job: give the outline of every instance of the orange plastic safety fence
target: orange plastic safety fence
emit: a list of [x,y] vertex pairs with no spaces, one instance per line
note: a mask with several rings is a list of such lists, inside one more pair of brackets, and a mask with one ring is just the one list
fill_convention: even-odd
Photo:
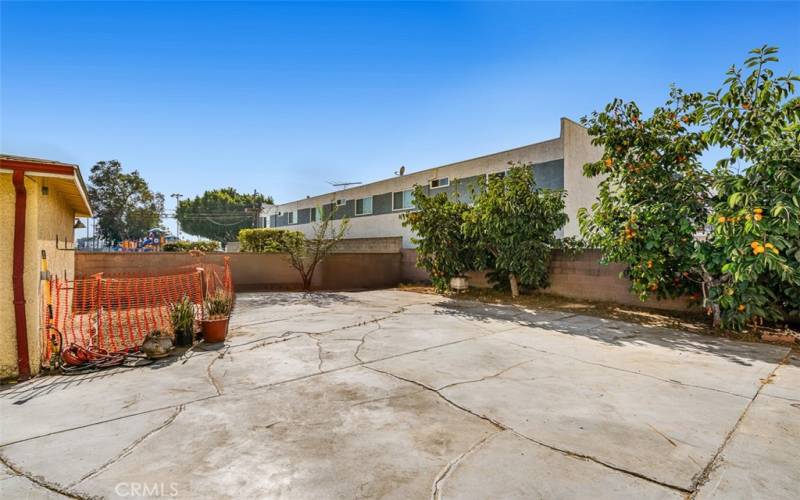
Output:
[[50,336],[56,333],[50,326],[61,332],[63,346],[73,343],[86,347],[92,346],[115,351],[140,345],[146,335],[155,330],[172,333],[169,312],[170,305],[188,296],[195,306],[195,319],[200,320],[204,316],[203,300],[206,295],[221,289],[233,294],[233,285],[229,259],[227,257],[222,266],[210,264],[177,270],[172,275],[97,275],[87,278],[71,280],[53,279],[45,285],[50,287],[50,304],[44,304],[43,318],[44,352],[45,361],[51,354]]

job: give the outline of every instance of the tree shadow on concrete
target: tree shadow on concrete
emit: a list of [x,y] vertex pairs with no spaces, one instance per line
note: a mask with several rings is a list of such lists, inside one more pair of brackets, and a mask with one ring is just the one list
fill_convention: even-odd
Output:
[[237,294],[237,306],[246,309],[252,309],[261,307],[282,306],[310,305],[321,308],[328,307],[339,304],[358,302],[350,296],[334,292],[260,292],[256,293]]
[[590,339],[611,346],[621,347],[645,344],[688,352],[708,354],[722,357],[734,363],[750,367],[754,361],[777,363],[785,356],[788,348],[769,344],[731,340],[727,338],[688,332],[669,328],[600,317],[560,310],[531,310],[508,305],[495,305],[483,303],[454,301],[439,303],[436,314],[443,314],[481,323],[493,321],[505,321],[523,327],[539,328],[553,332]]

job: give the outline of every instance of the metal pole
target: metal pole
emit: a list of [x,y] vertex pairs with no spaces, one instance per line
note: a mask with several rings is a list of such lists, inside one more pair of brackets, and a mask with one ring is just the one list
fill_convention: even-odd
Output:
[[176,236],[179,241],[180,239],[180,222],[177,216],[178,207],[180,202],[180,199],[183,195],[179,193],[174,193],[170,196],[176,199],[175,217],[176,221]]

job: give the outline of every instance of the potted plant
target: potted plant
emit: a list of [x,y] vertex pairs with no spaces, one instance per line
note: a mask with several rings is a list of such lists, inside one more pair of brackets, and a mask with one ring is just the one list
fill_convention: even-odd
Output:
[[141,346],[141,350],[148,358],[153,359],[163,358],[169,354],[173,347],[172,337],[158,330],[155,330],[146,336]]
[[450,279],[450,288],[455,291],[466,291],[469,287],[468,280],[467,276],[461,275],[459,276],[455,276]]
[[232,296],[227,292],[223,290],[218,290],[204,300],[204,305],[206,317],[201,323],[205,342],[209,343],[224,342],[227,333],[230,314],[233,303]]
[[194,321],[195,309],[194,304],[188,296],[184,296],[181,300],[170,305],[170,318],[175,338],[176,345],[185,347],[192,345],[194,338]]

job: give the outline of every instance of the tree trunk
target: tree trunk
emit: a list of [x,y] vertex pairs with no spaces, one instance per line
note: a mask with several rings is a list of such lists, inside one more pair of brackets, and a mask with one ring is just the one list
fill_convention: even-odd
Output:
[[713,329],[721,329],[721,309],[718,303],[712,303],[711,306],[713,314]]
[[512,298],[515,298],[519,296],[519,287],[517,278],[515,274],[510,272],[509,276]]

